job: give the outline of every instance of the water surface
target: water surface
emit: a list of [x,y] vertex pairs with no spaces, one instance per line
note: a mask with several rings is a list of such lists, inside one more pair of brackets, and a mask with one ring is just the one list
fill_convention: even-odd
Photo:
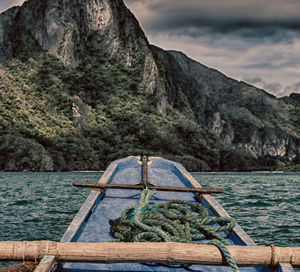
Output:
[[[17,240],[50,240],[59,241],[62,236],[89,193],[90,189],[80,189],[72,187],[72,182],[97,182],[102,173],[1,173],[0,175],[0,241]],[[295,173],[289,174],[249,173],[193,173],[196,179],[205,187],[223,189],[224,193],[216,197],[225,208],[254,240],[258,245],[300,246],[300,174]]]

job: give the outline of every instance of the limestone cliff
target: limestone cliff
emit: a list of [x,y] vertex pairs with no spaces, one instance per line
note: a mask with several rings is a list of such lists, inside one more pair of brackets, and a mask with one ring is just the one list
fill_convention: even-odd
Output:
[[[286,156],[291,159],[295,158],[300,152],[300,136],[299,117],[297,109],[299,106],[290,104],[269,94],[262,90],[258,89],[243,82],[239,82],[226,76],[215,70],[207,67],[189,58],[183,53],[175,51],[165,51],[159,48],[153,46],[152,49],[156,57],[163,62],[168,75],[173,81],[173,84],[179,89],[177,93],[182,92],[187,99],[193,113],[194,117],[199,124],[205,126],[218,136],[223,143],[234,148],[243,150],[250,155],[255,158],[267,156],[280,157]],[[290,98],[298,102],[298,95],[293,93]],[[175,97],[173,100],[178,101],[179,97]]]
[[156,96],[158,100],[157,107],[162,114],[166,114],[166,105],[167,103],[164,90],[165,86],[163,80],[159,77],[157,65],[150,50],[148,41],[137,20],[126,6],[122,0],[88,0],[47,0],[43,1],[37,0],[29,0],[24,3],[22,7],[15,7],[0,15],[0,62],[3,63],[4,58],[13,56],[14,50],[7,43],[20,31],[26,30],[38,43],[43,49],[58,57],[65,63],[74,67],[78,66],[87,54],[92,55],[98,52],[105,54],[115,59],[116,62],[122,62],[129,66],[141,64],[143,68],[141,72],[146,92],[150,93]]

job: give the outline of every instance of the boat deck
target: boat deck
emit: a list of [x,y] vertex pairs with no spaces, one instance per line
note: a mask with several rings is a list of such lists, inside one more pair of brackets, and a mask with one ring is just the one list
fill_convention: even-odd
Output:
[[[61,240],[63,242],[101,242],[114,240],[110,232],[109,219],[114,219],[120,217],[122,210],[126,207],[138,204],[140,194],[140,190],[120,190],[106,189],[104,198],[102,199],[100,192],[93,190]],[[176,266],[166,266],[153,264],[127,263],[116,263],[112,264],[96,263],[64,263],[59,265],[59,271],[68,271],[72,272],[81,271],[130,271],[134,272],[147,271],[201,271],[205,272],[226,271],[232,271],[231,267],[193,265],[188,267]],[[148,165],[148,177],[150,182],[162,186],[187,187],[193,188],[196,181],[180,164],[159,158],[150,158]],[[100,183],[117,184],[135,184],[141,181],[141,164],[137,157],[131,157],[112,163],[99,181]],[[255,244],[251,238],[237,225],[230,234],[223,233],[230,244],[251,246]],[[164,202],[170,199],[179,199],[191,201],[197,201],[195,194],[191,193],[171,192],[157,192],[151,202],[155,203]],[[220,216],[229,216],[218,202],[212,196],[206,195],[200,201],[208,210],[210,214]],[[271,271],[268,267],[241,267],[239,271]],[[285,272],[290,272],[294,270],[290,265],[280,266],[280,271]]]

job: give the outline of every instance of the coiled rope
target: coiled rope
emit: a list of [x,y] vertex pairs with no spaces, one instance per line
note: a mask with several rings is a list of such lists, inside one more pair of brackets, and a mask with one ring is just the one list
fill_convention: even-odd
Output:
[[170,200],[164,203],[158,204],[149,204],[151,198],[157,191],[147,189],[142,191],[138,205],[129,207],[124,209],[120,218],[110,221],[112,235],[116,238],[116,242],[171,242],[193,243],[214,245],[217,246],[225,258],[228,264],[235,272],[240,271],[237,265],[231,257],[226,245],[229,244],[224,237],[224,231],[230,231],[235,227],[236,223],[234,218],[209,216],[207,211],[201,204],[182,200]]

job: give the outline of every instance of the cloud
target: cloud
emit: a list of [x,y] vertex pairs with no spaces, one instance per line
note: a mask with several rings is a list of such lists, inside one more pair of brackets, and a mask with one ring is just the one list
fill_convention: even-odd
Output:
[[25,0],[1,0],[0,7],[0,13],[1,13],[6,10],[14,6],[21,6]]
[[[190,57],[209,67],[217,69],[228,76],[239,80],[243,80],[251,78],[260,78],[266,82],[260,85],[247,81],[248,82],[266,90],[275,95],[280,91],[294,82],[299,81],[300,73],[300,39],[295,39],[290,44],[283,41],[275,43],[273,42],[260,42],[252,41],[228,34],[220,34],[214,35],[204,34],[198,37],[183,34],[179,35],[162,33],[159,34],[150,32],[148,35],[150,42],[155,44],[167,50],[172,49],[185,52]],[[274,85],[269,85],[274,82],[279,83],[283,86],[281,90]]]
[[254,77],[252,78],[244,78],[244,81],[257,87],[265,90],[271,93],[275,94],[279,97],[288,96],[292,93],[300,93],[300,82],[297,82],[289,86],[284,87],[281,83],[277,82],[267,82],[260,77]]
[[0,3],[0,13],[1,13],[6,10],[13,6],[18,6],[22,5],[25,0],[1,0]]
[[282,96],[288,96],[292,93],[300,93],[300,82],[297,82],[290,86],[288,86],[285,88],[284,89],[284,90],[277,94],[281,97]]
[[300,2],[297,0],[272,0],[272,3],[268,0],[214,0],[210,1],[204,0],[187,0],[183,1],[179,0],[146,0],[142,1],[130,0],[124,0],[133,11],[137,17],[143,21],[146,31],[156,31],[177,32],[178,30],[194,28],[194,29],[203,28],[209,28],[212,32],[231,33],[247,37],[258,36],[274,36],[279,29],[287,29],[300,32]]
[[173,49],[185,52],[190,57],[208,66],[219,70],[228,76],[241,80],[256,78],[256,82],[248,82],[273,94],[279,96],[293,90],[298,90],[293,82],[298,82],[300,75],[300,0],[242,0],[184,0],[138,0],[124,0],[129,7],[138,18],[148,37],[150,42],[165,49]]
[[280,93],[283,91],[283,87],[281,83],[277,82],[267,82],[260,77],[255,77],[251,78],[244,78],[244,81],[255,86],[259,88],[261,88],[269,92],[274,94],[276,93]]
[[258,84],[263,82],[263,80],[259,77],[255,77],[253,78],[246,78],[244,79],[247,83],[252,84]]

